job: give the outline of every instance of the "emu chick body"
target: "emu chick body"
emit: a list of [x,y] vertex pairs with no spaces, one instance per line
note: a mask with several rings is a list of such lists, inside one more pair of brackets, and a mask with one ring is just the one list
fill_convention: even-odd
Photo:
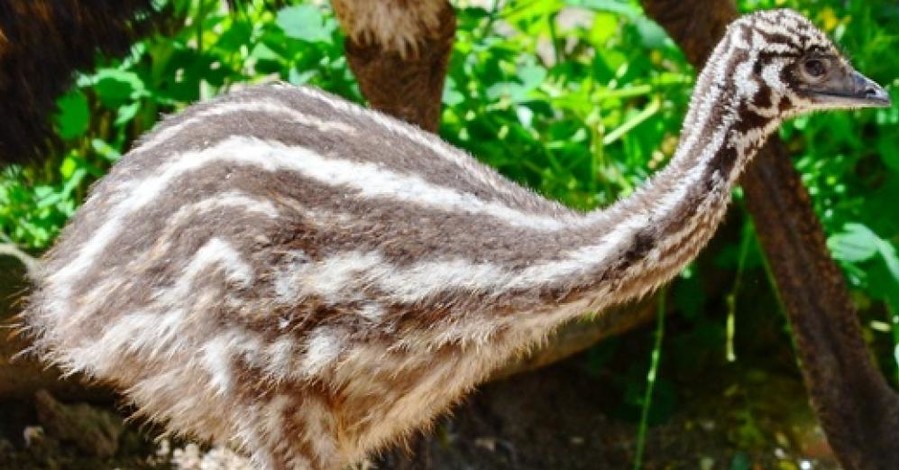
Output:
[[[251,454],[257,466],[268,468],[339,468],[420,428],[514,354],[539,342],[552,328],[579,315],[646,294],[674,276],[706,242],[721,219],[742,168],[783,118],[806,110],[884,104],[884,91],[852,70],[823,35],[798,14],[784,10],[751,15],[733,24],[698,80],[681,143],[671,163],[635,194],[604,210],[582,215],[524,189],[421,130],[315,90],[281,85],[256,87],[191,107],[151,132],[101,181],[46,258],[38,287],[25,318],[36,339],[35,350],[65,369],[115,383],[151,418],[166,422],[171,430],[229,443]],[[801,67],[827,58],[832,81],[805,79]]]

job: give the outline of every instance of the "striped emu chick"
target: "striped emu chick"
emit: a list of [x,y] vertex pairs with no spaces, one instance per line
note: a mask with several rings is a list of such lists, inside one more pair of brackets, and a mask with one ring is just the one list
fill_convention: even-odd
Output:
[[852,69],[823,35],[798,13],[784,10],[752,14],[732,24],[697,82],[680,145],[671,163],[634,195],[600,211],[585,214],[572,211],[512,183],[457,149],[418,129],[312,89],[281,85],[257,87],[194,106],[165,122],[147,136],[99,183],[44,261],[42,278],[24,317],[36,339],[36,350],[60,367],[118,385],[147,417],[166,423],[169,429],[232,445],[248,453],[259,469],[340,468],[425,426],[510,357],[536,344],[562,322],[648,293],[675,275],[707,241],[722,217],[740,171],[782,119],[809,110],[883,105],[889,102],[881,88]]

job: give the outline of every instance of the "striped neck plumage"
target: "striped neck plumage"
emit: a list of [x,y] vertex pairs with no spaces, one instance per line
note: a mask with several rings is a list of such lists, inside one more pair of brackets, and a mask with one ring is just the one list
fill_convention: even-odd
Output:
[[586,238],[605,246],[602,256],[586,260],[579,280],[572,279],[573,291],[594,299],[590,307],[601,308],[644,295],[671,279],[690,261],[707,242],[724,216],[732,191],[742,170],[781,122],[778,113],[766,113],[758,100],[766,98],[768,91],[750,79],[739,79],[745,62],[731,60],[736,55],[752,61],[752,52],[744,56],[727,48],[730,44],[726,40],[710,61],[698,80],[678,148],[670,163],[635,193],[608,208],[589,214],[591,236]]
[[743,169],[783,120],[798,114],[818,110],[889,106],[889,97],[880,86],[855,71],[826,37],[802,16],[790,10],[775,10],[746,16],[731,24],[698,78],[677,151],[669,164],[638,191],[608,208],[585,216],[590,225],[586,230],[568,241],[580,242],[580,248],[562,248],[581,264],[557,282],[565,284],[564,299],[587,299],[587,306],[598,309],[644,295],[672,278],[693,258],[712,235],[723,217],[733,189]]

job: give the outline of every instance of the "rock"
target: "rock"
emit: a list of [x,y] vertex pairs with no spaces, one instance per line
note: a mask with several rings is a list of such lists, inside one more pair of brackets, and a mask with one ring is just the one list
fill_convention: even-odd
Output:
[[118,450],[119,440],[124,428],[121,418],[114,413],[82,403],[71,405],[66,405],[59,402],[45,390],[39,390],[34,397],[38,419],[47,434],[61,441],[72,443],[81,451],[89,455],[104,458],[113,456]]

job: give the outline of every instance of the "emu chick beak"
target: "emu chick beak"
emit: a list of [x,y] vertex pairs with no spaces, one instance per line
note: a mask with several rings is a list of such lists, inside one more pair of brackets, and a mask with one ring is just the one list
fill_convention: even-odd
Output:
[[891,98],[885,89],[875,82],[856,71],[852,70],[847,73],[838,75],[828,80],[815,89],[809,90],[813,100],[820,105],[827,108],[891,107]]

